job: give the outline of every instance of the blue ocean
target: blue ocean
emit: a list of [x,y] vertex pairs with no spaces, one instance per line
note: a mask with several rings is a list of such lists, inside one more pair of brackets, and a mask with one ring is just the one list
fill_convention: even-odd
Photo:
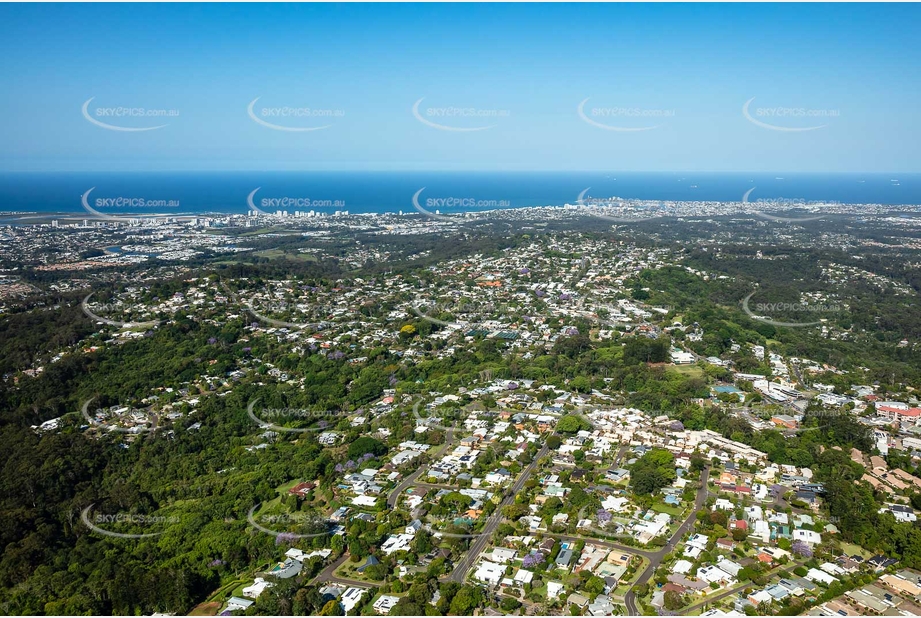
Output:
[[323,172],[6,173],[0,174],[0,215],[14,211],[84,213],[83,196],[98,211],[115,214],[150,212],[183,214],[242,213],[249,211],[249,200],[266,210],[369,213],[413,211],[412,197],[418,194],[420,202],[451,204],[463,204],[464,209],[542,206],[556,206],[575,203],[585,190],[585,197],[678,201],[740,201],[750,189],[749,200],[778,199],[897,205],[921,205],[921,174],[827,174],[530,172]]

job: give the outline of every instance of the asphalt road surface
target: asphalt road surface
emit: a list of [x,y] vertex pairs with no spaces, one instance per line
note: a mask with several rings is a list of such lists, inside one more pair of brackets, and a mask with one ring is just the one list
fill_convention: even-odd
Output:
[[[423,472],[427,466],[420,466],[420,468],[405,478],[389,493],[387,500],[387,506],[391,509],[395,508],[399,497]],[[454,428],[450,428],[446,433],[444,445],[438,454],[444,453],[450,446],[454,437]]]
[[[459,583],[463,583],[467,572],[475,563],[479,555],[488,544],[495,530],[500,523],[501,517],[491,517],[482,531],[474,540],[466,554],[457,564],[447,580]],[[513,503],[517,494],[521,492],[525,484],[537,467],[539,460],[547,454],[549,448],[545,441],[544,446],[537,453],[530,464],[522,471],[505,498],[495,512],[500,514],[502,508]]]
[[701,486],[696,495],[694,507],[689,515],[663,548],[653,554],[647,567],[624,597],[628,615],[642,615],[636,601],[635,586],[646,583],[651,579],[662,560],[674,547],[683,536],[692,529],[696,518],[696,512],[702,508],[708,496],[708,482],[710,469],[708,465],[703,471],[701,478]]

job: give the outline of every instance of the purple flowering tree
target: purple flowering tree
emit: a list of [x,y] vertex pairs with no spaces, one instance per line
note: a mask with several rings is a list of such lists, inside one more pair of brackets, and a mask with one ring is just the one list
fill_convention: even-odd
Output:
[[281,533],[276,536],[275,543],[277,545],[293,545],[298,538],[296,534],[292,533]]
[[543,553],[537,552],[536,553],[532,553],[525,556],[522,562],[522,568],[533,568],[538,566],[544,563],[546,559]]
[[810,545],[802,540],[797,540],[792,543],[791,550],[792,553],[803,557],[809,558],[813,557],[813,551]]

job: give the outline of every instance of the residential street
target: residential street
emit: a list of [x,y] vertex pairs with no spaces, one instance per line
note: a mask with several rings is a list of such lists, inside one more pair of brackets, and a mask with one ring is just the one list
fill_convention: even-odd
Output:
[[[479,554],[483,551],[490,540],[501,519],[500,517],[492,517],[488,522],[480,535],[473,542],[470,548],[448,577],[448,581],[463,583],[467,572],[475,564]],[[502,508],[513,503],[517,494],[523,489],[525,483],[535,471],[539,460],[548,454],[549,448],[546,441],[530,463],[520,474],[506,497],[495,511],[500,513]]]
[[[651,579],[659,565],[667,554],[671,551],[684,535],[692,529],[696,519],[696,512],[703,507],[708,495],[708,482],[710,469],[708,465],[703,471],[701,478],[701,486],[698,491],[694,506],[690,514],[669,540],[665,547],[650,556],[650,562],[646,569],[637,579],[634,586],[646,583]],[[642,611],[638,607],[633,586],[623,598],[629,615],[642,615]]]
[[[422,465],[416,471],[403,479],[390,493],[387,498],[387,506],[391,509],[395,508],[399,497],[407,488],[413,485],[416,480],[424,472],[427,466]],[[449,448],[454,439],[454,428],[450,428],[446,433],[445,438],[445,443],[438,452],[439,455],[443,453]]]

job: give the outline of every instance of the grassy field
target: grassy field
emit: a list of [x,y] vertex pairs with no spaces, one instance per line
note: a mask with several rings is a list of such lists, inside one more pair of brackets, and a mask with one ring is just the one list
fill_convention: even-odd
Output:
[[841,549],[845,552],[850,556],[857,554],[861,556],[865,559],[871,557],[873,554],[859,546],[851,543],[841,542]]
[[279,249],[269,249],[267,250],[259,251],[252,253],[252,255],[269,259],[275,259],[284,258],[293,260],[310,261],[317,261],[316,257],[308,253],[303,253],[295,251],[286,251]]
[[204,602],[192,609],[189,616],[216,616],[222,605],[222,602]]
[[696,365],[678,365],[667,367],[667,371],[681,374],[685,376],[701,378],[704,376],[704,370]]
[[276,488],[276,492],[280,495],[284,495],[292,488],[300,482],[297,478],[288,482],[284,483]]
[[209,597],[205,602],[201,603],[191,610],[189,616],[216,616],[223,605],[226,599],[242,590],[249,580],[247,579],[236,579],[226,583],[213,593]]
[[230,592],[235,589],[244,585],[249,580],[245,579],[236,579],[225,584],[209,597],[206,603],[218,602],[222,602],[225,597],[231,596]]
[[296,251],[286,251],[278,249],[271,249],[267,250],[237,254],[239,257],[226,258],[214,262],[214,264],[223,264],[252,263],[252,257],[259,257],[272,260],[277,259],[283,259],[308,262],[306,261],[316,262],[317,258],[313,255]]
[[674,517],[681,515],[685,511],[684,507],[667,505],[663,503],[656,503],[652,505],[651,509],[657,512],[666,513]]
[[365,582],[375,585],[381,585],[380,581],[373,580],[367,577],[356,569],[365,564],[365,560],[358,562],[353,562],[350,560],[346,560],[334,573],[334,575],[342,578]]

